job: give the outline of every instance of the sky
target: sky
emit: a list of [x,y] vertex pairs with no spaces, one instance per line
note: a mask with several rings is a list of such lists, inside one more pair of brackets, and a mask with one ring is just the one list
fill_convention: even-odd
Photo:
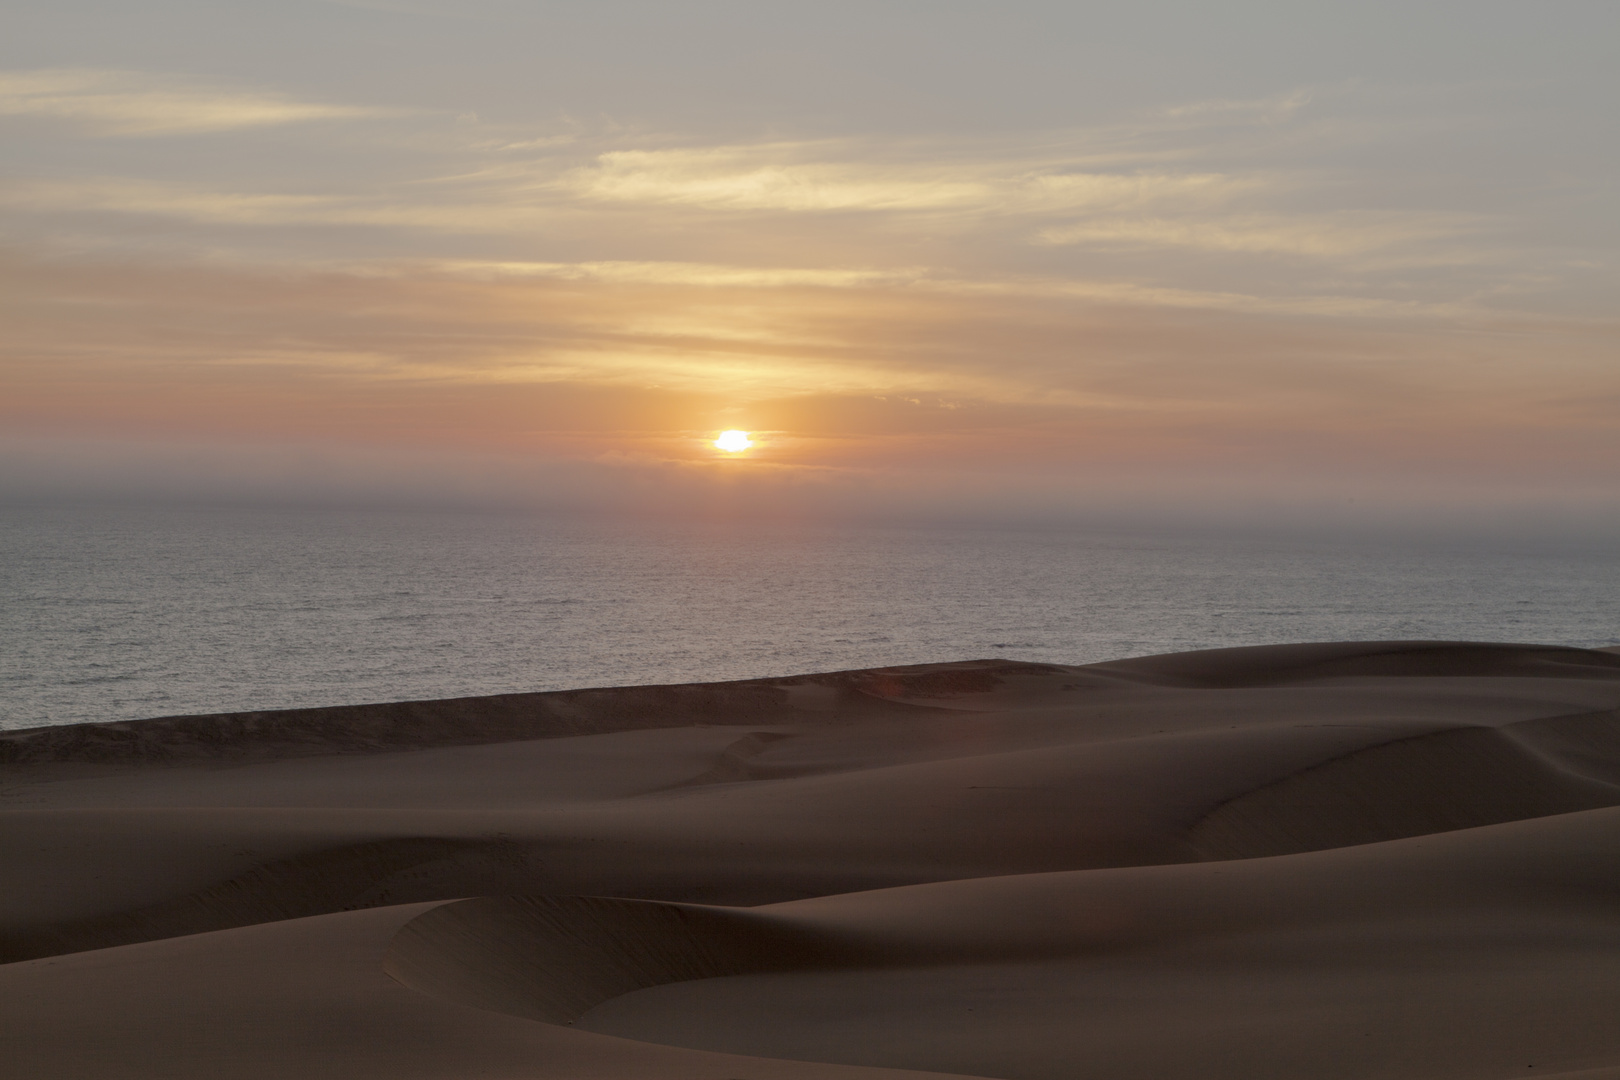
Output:
[[[0,500],[173,497],[1008,520],[1181,519],[1620,530],[1620,389],[1616,297],[1620,6],[1594,2],[1049,2],[509,0],[8,0],[0,16]],[[751,431],[756,445],[736,456],[711,444],[728,427]]]

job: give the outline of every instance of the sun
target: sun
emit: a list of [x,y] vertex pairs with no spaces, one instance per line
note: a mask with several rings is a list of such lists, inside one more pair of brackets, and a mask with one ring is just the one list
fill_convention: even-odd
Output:
[[748,432],[740,430],[725,430],[714,441],[713,445],[719,449],[731,453],[739,453],[746,450],[754,444],[750,438]]

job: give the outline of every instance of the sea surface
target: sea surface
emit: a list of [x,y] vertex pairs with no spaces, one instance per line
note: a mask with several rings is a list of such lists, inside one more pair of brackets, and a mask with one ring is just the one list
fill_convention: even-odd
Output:
[[1483,544],[1358,542],[1045,529],[893,528],[678,523],[484,514],[72,508],[0,509],[0,729],[183,714],[599,686],[705,681],[984,657],[1079,663],[1182,650],[1283,642],[1365,639],[1438,639],[1620,646],[1620,556],[1612,551]]

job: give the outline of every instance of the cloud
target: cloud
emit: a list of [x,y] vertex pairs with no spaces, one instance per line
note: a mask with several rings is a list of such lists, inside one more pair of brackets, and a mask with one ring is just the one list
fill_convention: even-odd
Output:
[[1188,308],[1239,313],[1392,320],[1481,318],[1487,310],[1467,303],[1428,303],[1416,300],[1344,295],[1259,295],[1240,292],[1159,287],[1115,279],[1012,275],[974,279],[952,276],[948,270],[923,266],[827,268],[731,265],[672,261],[601,261],[569,263],[463,260],[394,261],[341,263],[336,269],[373,278],[421,274],[491,281],[527,278],[545,278],[566,281],[740,289],[883,289],[931,294],[1075,301],[1143,308]]
[[366,226],[454,235],[508,234],[517,231],[535,231],[555,219],[558,213],[550,206],[510,205],[500,200],[424,198],[420,192],[334,193],[298,193],[226,190],[192,184],[138,179],[111,178],[94,180],[16,181],[0,186],[0,205],[40,213],[70,214],[93,213],[166,217],[201,225],[266,227],[313,224]]
[[[1429,438],[1438,454],[1504,444],[1505,431],[1540,431],[1556,443],[1613,437],[1613,425],[1601,410],[1574,416],[1566,403],[1620,390],[1607,356],[1610,327],[1370,303],[1364,309],[1280,310],[1262,298],[1178,296],[1061,281],[992,288],[956,281],[766,269],[756,278],[701,264],[527,264],[524,273],[372,267],[366,273],[267,271],[242,267],[85,264],[14,257],[0,262],[11,417],[171,425],[329,423],[360,434],[398,407],[402,431],[449,431],[474,442],[538,437],[578,411],[542,408],[558,386],[599,387],[621,399],[648,392],[668,402],[622,429],[665,432],[706,425],[715,410],[801,395],[930,400],[963,406],[953,425],[990,414],[965,408],[975,402],[1036,411],[1000,414],[1003,427],[1028,427],[1039,411],[1056,408],[1070,445],[1086,431],[1116,445],[1177,444],[1195,430],[1218,442],[1255,443],[1359,424],[1383,447],[1394,423],[1415,448]],[[1539,361],[1532,373],[1513,360],[1532,347]],[[449,408],[456,395],[469,395],[466,410]]]
[[[1220,215],[1175,218],[1102,216],[1088,220],[1044,229],[1038,235],[1039,242],[1055,245],[1083,244],[1099,249],[1160,248],[1189,248],[1217,252],[1283,254],[1320,257],[1358,255],[1390,248],[1464,236],[1479,224],[1476,219],[1446,214],[1374,214],[1336,213],[1287,216],[1275,214]],[[1424,261],[1434,261],[1432,252],[1418,256]],[[1445,262],[1458,257],[1448,253]]]
[[733,172],[638,167],[605,181],[595,169],[573,170],[551,184],[501,183],[484,175],[427,186],[400,186],[364,193],[289,193],[218,189],[183,183],[132,178],[10,183],[0,191],[0,203],[28,209],[65,213],[84,211],[170,216],[208,224],[342,223],[481,234],[531,230],[550,224],[559,214],[587,212],[593,203],[638,203],[651,208],[668,205],[712,212],[808,211],[933,212],[968,221],[992,216],[1169,206],[1182,211],[1225,199],[1254,183],[1204,175],[1178,176],[1041,174],[949,180],[850,164]]
[[1314,94],[1309,88],[1300,88],[1283,93],[1256,99],[1210,99],[1185,103],[1162,110],[1161,115],[1173,121],[1190,121],[1207,124],[1233,123],[1270,124],[1291,119],[1311,104]]
[[[495,125],[444,123],[434,135],[389,144],[395,156],[373,174],[297,169],[254,175],[153,166],[148,175],[84,176],[82,156],[58,177],[41,170],[0,187],[11,235],[44,251],[111,249],[192,298],[181,305],[153,293],[139,302],[170,313],[170,328],[203,326],[210,311],[239,311],[251,289],[220,294],[204,275],[164,271],[200,257],[214,262],[224,283],[258,280],[268,305],[287,295],[279,282],[326,280],[341,294],[373,296],[338,313],[307,297],[237,337],[173,331],[163,346],[179,357],[220,344],[210,363],[348,372],[366,368],[374,379],[649,385],[724,393],[744,400],[791,393],[948,394],[998,401],[1033,395],[1078,404],[1142,403],[1151,379],[1126,387],[1103,372],[1180,353],[1164,386],[1204,385],[1198,372],[1250,356],[1274,366],[1248,386],[1303,385],[1349,356],[1378,365],[1383,332],[1400,339],[1383,357],[1430,356],[1414,339],[1474,350],[1456,328],[1486,326],[1497,310],[1558,284],[1546,251],[1515,246],[1501,219],[1379,189],[1369,196],[1339,172],[1303,169],[1260,153],[1202,154],[1209,128],[1221,124],[1298,126],[1303,97],[1257,103],[1206,103],[1172,117],[1149,116],[1134,134],[1120,128],[902,140],[831,139],[676,145],[676,136],[604,128],[546,140]],[[299,134],[303,153],[319,152],[343,132],[314,129]],[[59,344],[98,336],[94,328],[60,330]],[[1523,343],[1484,329],[1491,350]],[[390,311],[396,331],[354,311]],[[1298,374],[1276,356],[1293,348]],[[1224,401],[1219,381],[1202,392]]]
[[[489,279],[534,277],[633,284],[655,284],[757,288],[806,287],[831,288],[858,288],[880,285],[896,286],[915,282],[928,276],[927,268],[839,268],[763,267],[670,261],[595,261],[574,263],[460,260],[417,263],[416,269],[445,273],[461,277]],[[375,265],[372,273],[394,274],[400,270],[399,263]]]
[[1146,172],[1104,173],[1077,171],[1063,162],[957,160],[884,161],[880,155],[859,160],[874,148],[850,145],[792,143],[686,149],[612,151],[599,155],[591,165],[567,172],[558,182],[566,191],[592,201],[677,205],[716,211],[928,211],[990,213],[1045,213],[1077,209],[1174,204],[1189,206],[1226,202],[1240,192],[1253,190],[1260,181],[1206,173],[1175,174]]
[[124,137],[204,134],[286,124],[397,115],[397,111],[303,102],[283,95],[228,88],[188,78],[128,71],[88,69],[40,69],[28,71],[0,72],[0,115],[46,118],[71,123],[92,134]]
[[[709,212],[772,209],[767,196],[783,198],[773,209],[929,211],[994,230],[1021,216],[1035,225],[1026,242],[1048,247],[1082,247],[1095,253],[1186,249],[1223,254],[1306,257],[1354,269],[1354,261],[1379,253],[1379,267],[1465,265],[1482,260],[1465,242],[1479,220],[1459,214],[1340,213],[1236,213],[1225,206],[1260,184],[1214,176],[1113,176],[1037,175],[979,185],[953,205],[898,182],[849,182],[836,191],[788,198],[781,192],[753,192],[744,200],[689,204]],[[0,205],[38,213],[107,213],[165,217],[211,226],[348,225],[464,236],[542,233],[580,215],[579,206],[538,198],[531,193],[448,185],[429,192],[407,189],[358,194],[231,191],[181,183],[126,179],[14,182],[0,186]],[[981,288],[1094,296],[1101,289],[1145,303],[1301,310],[1368,308],[1368,299],[1273,296],[1268,300],[1231,291],[1169,288],[1125,281],[1058,280],[1003,272],[974,280],[972,267],[757,267],[681,260],[589,260],[571,263],[444,259],[437,264],[453,273],[760,287],[815,285],[844,288],[908,282],[937,290]],[[1070,218],[1059,224],[1041,225],[1055,216]]]
[[993,190],[979,179],[908,170],[820,162],[778,163],[769,161],[773,147],[727,147],[702,150],[618,151],[602,154],[593,166],[571,172],[562,183],[587,200],[683,205],[712,210],[782,210],[793,211],[946,209],[983,206],[992,198]]
[[0,188],[0,204],[26,210],[64,212],[101,212],[169,216],[210,224],[282,224],[294,222],[328,221],[341,212],[345,200],[326,196],[221,191],[180,184],[138,180],[115,179],[94,181],[15,182]]

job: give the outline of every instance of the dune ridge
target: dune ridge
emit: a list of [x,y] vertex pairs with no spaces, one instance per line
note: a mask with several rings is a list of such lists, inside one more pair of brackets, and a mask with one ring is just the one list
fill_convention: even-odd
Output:
[[795,925],[762,918],[747,909],[714,908],[612,898],[519,896],[471,899],[438,906],[411,920],[391,939],[383,969],[399,982],[464,1004],[556,1023],[571,1023],[600,1003],[637,990],[668,983],[774,971],[799,970],[853,963],[860,950]]
[[458,889],[481,883],[500,885],[501,871],[524,866],[524,851],[510,841],[416,837],[399,837],[324,849],[258,865],[246,873],[175,899],[85,920],[62,922],[0,935],[0,964],[334,912],[413,902],[442,895],[447,879]]
[[[177,716],[141,720],[38,727],[0,731],[0,765],[55,762],[134,763],[271,760],[339,753],[370,753],[584,735],[683,725],[739,725],[763,715],[851,721],[882,712],[883,695],[865,693],[865,683],[908,678],[900,668],[713,683],[600,688],[311,708]],[[980,660],[944,665],[920,665],[922,678],[942,673],[956,684],[993,686],[1000,671],[1046,668],[1014,661]]]
[[1492,727],[1464,727],[1408,737],[1365,748],[1308,768],[1232,799],[1202,819],[1189,831],[1190,842],[1208,859],[1239,859],[1334,848],[1620,805],[1620,713],[1609,710]]

